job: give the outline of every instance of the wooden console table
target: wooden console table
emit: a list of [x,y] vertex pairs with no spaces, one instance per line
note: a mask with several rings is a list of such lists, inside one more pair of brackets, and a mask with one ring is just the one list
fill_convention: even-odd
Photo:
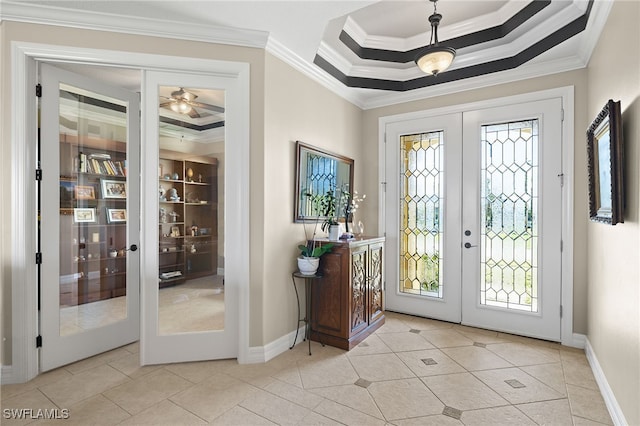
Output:
[[[318,272],[321,276],[320,285],[311,287],[312,301],[312,308],[310,312],[311,326],[310,338],[315,341],[348,350],[356,346],[377,329],[384,324],[383,295],[383,261],[384,237],[360,237],[348,240],[335,242],[331,252],[322,255]],[[316,241],[323,245],[330,242],[326,241]]]

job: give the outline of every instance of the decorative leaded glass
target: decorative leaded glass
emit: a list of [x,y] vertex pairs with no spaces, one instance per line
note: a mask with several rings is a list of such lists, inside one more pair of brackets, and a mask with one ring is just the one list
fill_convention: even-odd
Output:
[[[335,183],[337,179],[337,172],[338,164],[336,160],[322,155],[310,153],[307,155],[306,174],[306,181],[310,186],[304,189],[306,193],[315,194],[324,194],[328,191],[335,189]],[[316,205],[313,203],[304,203],[303,205],[306,211],[301,212],[303,216],[322,216],[323,212],[319,211],[315,211]]]
[[527,120],[517,122],[486,125],[481,127],[482,160],[481,169],[481,205],[482,211],[481,234],[481,276],[480,303],[484,305],[538,312],[538,254],[538,120]]
[[443,184],[443,131],[401,136],[401,152],[402,164],[401,177],[400,248],[400,292],[442,298],[443,290],[442,280],[443,216],[444,197]]

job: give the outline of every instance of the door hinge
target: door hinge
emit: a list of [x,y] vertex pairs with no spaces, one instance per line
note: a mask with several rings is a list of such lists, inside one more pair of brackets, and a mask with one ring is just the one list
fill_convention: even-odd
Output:
[[561,240],[560,243],[560,251],[563,252],[563,240]]
[[42,179],[42,169],[37,168],[35,172],[35,177],[36,181],[41,181]]
[[35,254],[35,256],[36,264],[40,265],[42,262],[42,254],[43,253],[39,252]]
[[561,121],[564,122],[565,115],[565,111],[562,107],[561,112]]
[[39,334],[36,338],[36,347],[38,348],[42,347],[42,336],[40,335]]
[[36,95],[38,98],[42,97],[42,88],[41,84],[38,83],[36,86]]
[[564,317],[563,316],[563,307],[564,306],[560,305],[560,318]]
[[557,175],[560,180],[560,186],[563,187],[564,185],[564,175],[565,177],[564,173],[561,173]]
[[380,183],[383,187],[383,192],[387,193],[386,192],[386,188],[387,182],[382,182]]

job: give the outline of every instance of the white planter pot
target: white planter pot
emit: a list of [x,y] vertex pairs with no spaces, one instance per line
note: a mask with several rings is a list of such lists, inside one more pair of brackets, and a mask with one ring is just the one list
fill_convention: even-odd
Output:
[[329,240],[334,241],[338,241],[339,239],[339,234],[340,226],[338,225],[331,225],[329,228]]
[[313,257],[298,257],[297,260],[300,273],[304,275],[315,275],[319,266],[319,258]]

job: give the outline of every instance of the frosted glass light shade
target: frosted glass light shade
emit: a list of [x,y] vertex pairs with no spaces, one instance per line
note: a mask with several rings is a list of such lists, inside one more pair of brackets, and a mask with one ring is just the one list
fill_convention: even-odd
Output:
[[190,105],[183,101],[178,101],[180,102],[175,102],[170,105],[170,107],[173,111],[178,113],[185,114],[191,111],[192,107]]
[[437,46],[429,46],[419,54],[415,61],[419,68],[424,72],[431,75],[435,75],[446,70],[451,65],[456,54],[455,49],[448,47],[435,45]]

